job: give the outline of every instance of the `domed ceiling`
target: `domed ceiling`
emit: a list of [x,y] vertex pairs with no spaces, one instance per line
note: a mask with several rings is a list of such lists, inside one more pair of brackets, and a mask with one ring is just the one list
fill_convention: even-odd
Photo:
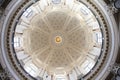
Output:
[[[66,76],[66,75],[71,73],[74,70],[78,70],[80,71],[76,73],[83,76],[89,73],[89,72],[95,65],[100,55],[104,38],[103,38],[101,26],[99,24],[98,18],[86,5],[81,2],[76,1],[72,0],[40,0],[29,7],[27,8],[20,18],[19,22],[16,26],[14,38],[14,47],[19,61],[23,64],[24,69],[34,77],[39,76],[39,73],[40,69],[44,70],[48,73],[47,74],[56,76],[58,75],[62,75]],[[28,71],[31,66],[34,66],[33,71],[34,69],[34,73]]]

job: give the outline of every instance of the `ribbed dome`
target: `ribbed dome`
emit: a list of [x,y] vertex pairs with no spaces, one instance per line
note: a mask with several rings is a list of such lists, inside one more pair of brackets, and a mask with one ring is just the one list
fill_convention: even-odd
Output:
[[[66,72],[71,70],[75,66],[78,64],[81,64],[82,61],[84,61],[89,51],[89,50],[93,48],[93,41],[94,41],[92,37],[92,29],[88,27],[85,23],[83,18],[77,15],[77,13],[71,12],[69,9],[65,11],[59,10],[57,10],[57,9],[50,12],[47,12],[44,16],[43,18],[43,15],[37,15],[33,17],[30,23],[30,27],[24,31],[23,35],[24,37],[23,41],[24,43],[24,48],[25,52],[26,52],[32,56],[32,59],[35,64],[40,67],[44,65],[49,72],[53,72],[57,70],[55,69],[61,68]],[[75,15],[72,15],[73,14]]]

